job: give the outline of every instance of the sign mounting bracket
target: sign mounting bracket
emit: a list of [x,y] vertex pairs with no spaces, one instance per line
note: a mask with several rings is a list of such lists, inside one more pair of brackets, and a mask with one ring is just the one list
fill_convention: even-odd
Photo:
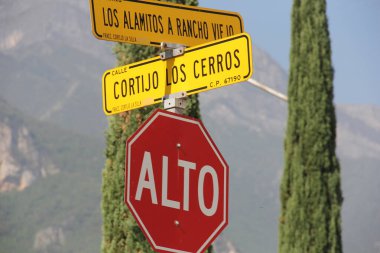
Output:
[[187,97],[186,92],[179,92],[177,93],[171,94],[163,98],[164,105],[164,109],[167,111],[172,112],[179,114],[183,114],[185,107],[186,109],[187,102],[186,104]]
[[161,42],[161,50],[164,51],[160,53],[160,56],[161,60],[165,60],[173,58],[184,54],[185,50],[185,46],[180,44],[175,44],[171,43]]
[[[186,92],[176,92],[178,93],[171,94],[164,97],[163,96],[164,108],[165,110],[179,114],[183,114],[186,107],[186,101],[187,99]],[[165,60],[173,58],[184,54],[185,50],[185,46],[180,44],[175,44],[163,42],[161,42],[161,50],[164,51],[160,53],[160,56],[161,60]]]

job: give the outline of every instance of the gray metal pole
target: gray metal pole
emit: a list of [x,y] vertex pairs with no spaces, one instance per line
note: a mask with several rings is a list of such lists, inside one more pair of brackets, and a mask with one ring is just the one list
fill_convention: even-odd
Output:
[[287,102],[288,98],[287,96],[265,85],[261,83],[254,79],[249,79],[248,82],[259,88],[264,91],[279,98],[284,101]]

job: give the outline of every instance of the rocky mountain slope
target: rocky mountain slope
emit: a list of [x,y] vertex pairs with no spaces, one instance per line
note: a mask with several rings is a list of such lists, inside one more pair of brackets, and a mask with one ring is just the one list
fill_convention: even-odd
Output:
[[0,116],[0,192],[4,192],[14,190],[22,191],[33,183],[36,179],[46,177],[49,175],[53,175],[59,172],[59,168],[54,164],[46,153],[46,150],[38,146],[34,137],[22,120],[12,115],[10,107],[2,100],[0,98],[0,108],[1,106]]
[[[15,1],[0,1],[0,97],[6,100],[7,104],[0,101],[0,159],[7,161],[8,172],[0,176],[9,179],[3,188],[25,190],[0,193],[0,248],[6,252],[99,252],[101,227],[100,208],[101,170],[103,166],[103,137],[107,122],[101,108],[101,76],[103,71],[114,66],[111,44],[93,39],[87,2],[71,0],[38,0],[31,2]],[[230,192],[230,224],[222,237],[241,252],[277,252],[277,227],[279,212],[279,183],[283,167],[283,142],[287,110],[285,103],[261,91],[247,83],[243,83],[200,94],[202,115],[205,125],[231,167]],[[343,219],[343,236],[345,253],[359,252],[368,253],[380,252],[380,201],[379,197],[380,183],[380,107],[366,105],[338,105],[338,152],[342,168],[342,182],[344,196]],[[286,93],[287,74],[269,55],[254,46],[255,78],[281,91]],[[34,183],[24,189],[24,181],[34,177]],[[33,118],[34,124],[24,118]],[[9,109],[7,103],[18,110]]]
[[[82,252],[95,252],[99,247],[97,243],[100,239],[100,199],[101,169],[103,164],[102,149],[102,143],[74,133],[66,131],[54,125],[36,120],[24,115],[0,99],[0,184],[1,188],[0,197],[0,252]],[[83,241],[95,242],[94,246],[82,245]]]
[[69,1],[61,0],[53,1],[40,0],[29,2],[16,0],[14,1],[1,1],[0,6],[0,80],[1,97],[21,111],[38,119],[50,122],[90,135],[101,135],[104,131],[106,124],[106,120],[102,115],[100,74],[107,68],[113,66],[115,61],[112,55],[110,43],[95,40],[92,35],[89,14],[88,1]]

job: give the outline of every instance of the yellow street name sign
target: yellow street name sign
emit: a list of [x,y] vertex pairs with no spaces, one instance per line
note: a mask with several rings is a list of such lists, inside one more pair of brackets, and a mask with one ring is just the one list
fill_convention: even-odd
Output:
[[171,94],[180,93],[189,95],[217,88],[248,80],[251,76],[253,72],[251,39],[248,33],[243,33],[231,37],[204,44],[194,47],[185,49],[183,55],[165,60],[157,57],[116,68],[107,71],[103,74],[102,83],[103,108],[106,115],[110,115],[157,103],[162,102],[164,97]]
[[241,17],[238,13],[170,3],[153,0],[89,0],[91,10],[92,30],[94,35],[97,39],[112,41],[155,46],[159,46],[162,42],[192,46],[197,45],[238,34],[244,32],[243,22]]

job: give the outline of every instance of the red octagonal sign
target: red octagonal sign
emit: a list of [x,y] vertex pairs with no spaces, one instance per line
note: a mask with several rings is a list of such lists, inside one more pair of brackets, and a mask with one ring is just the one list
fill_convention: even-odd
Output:
[[158,252],[197,253],[203,252],[221,232],[226,226],[228,222],[228,180],[229,168],[202,123],[198,120],[161,110],[157,110],[127,141],[126,148],[126,174],[125,201],[154,250]]

